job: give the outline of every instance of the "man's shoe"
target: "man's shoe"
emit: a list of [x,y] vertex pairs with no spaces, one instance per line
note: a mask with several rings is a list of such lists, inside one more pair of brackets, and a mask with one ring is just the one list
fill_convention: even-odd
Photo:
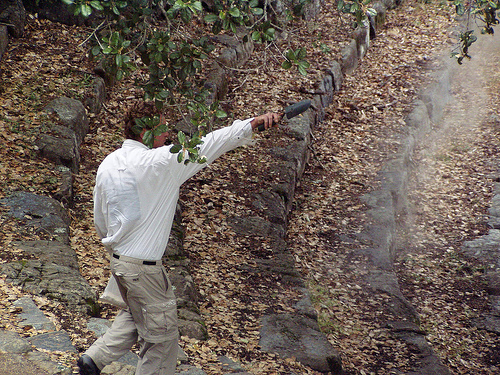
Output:
[[78,359],[77,364],[79,366],[80,372],[79,370],[80,375],[99,375],[100,371],[92,359],[89,355],[84,354]]

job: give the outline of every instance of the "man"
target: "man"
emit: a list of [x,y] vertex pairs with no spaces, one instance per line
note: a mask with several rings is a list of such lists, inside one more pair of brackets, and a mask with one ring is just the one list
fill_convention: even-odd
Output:
[[81,375],[98,375],[103,367],[127,353],[135,343],[139,342],[139,360],[135,375],[174,375],[177,362],[178,336],[176,300],[166,271],[161,262],[169,237],[181,185],[194,174],[226,152],[249,142],[253,131],[260,127],[267,129],[278,123],[282,115],[274,113],[267,114],[241,121],[237,120],[232,125],[212,132],[203,137],[203,142],[200,146],[200,155],[206,156],[207,164],[179,163],[176,155],[170,152],[170,146],[164,146],[169,133],[163,133],[154,137],[153,148],[147,148],[143,138],[146,128],[136,135],[137,126],[134,122],[135,115],[129,114],[125,127],[125,140],[121,148],[107,156],[98,169],[94,191],[94,219],[97,232],[111,255],[110,265],[112,276],[107,289],[116,286],[118,291],[116,299],[125,308],[118,313],[112,326],[77,360]]

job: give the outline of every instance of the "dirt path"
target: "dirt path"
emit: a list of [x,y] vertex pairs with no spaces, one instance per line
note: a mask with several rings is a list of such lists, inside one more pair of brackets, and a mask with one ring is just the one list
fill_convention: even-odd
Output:
[[411,211],[406,220],[406,238],[401,244],[398,257],[400,277],[405,285],[404,292],[418,311],[429,342],[454,373],[495,374],[500,371],[499,351],[500,337],[475,329],[471,322],[486,309],[487,297],[480,279],[485,265],[463,258],[461,250],[462,242],[476,238],[488,230],[486,219],[494,178],[498,173],[499,119],[497,115],[500,103],[498,94],[499,88],[498,71],[500,39],[498,35],[494,37],[481,38],[474,50],[474,58],[460,67],[452,67],[452,86],[453,100],[449,103],[442,120],[437,124],[415,156],[415,166],[410,191]]
[[[494,179],[498,173],[499,97],[498,55],[499,39],[485,38],[474,50],[474,58],[460,67],[451,64],[453,99],[446,108],[441,121],[435,124],[421,146],[416,149],[410,187],[410,212],[402,219],[396,259],[396,269],[403,294],[415,308],[429,345],[452,374],[497,374],[500,370],[499,351],[500,337],[474,327],[471,321],[487,309],[487,297],[480,279],[484,266],[464,258],[460,251],[462,243],[487,232],[486,215]],[[366,222],[366,209],[359,197],[377,187],[376,177],[369,173],[379,160],[362,158],[362,148],[378,150],[368,155],[381,157],[391,155],[403,131],[400,127],[403,116],[394,109],[387,118],[385,130],[370,128],[371,117],[378,111],[369,111],[370,104],[356,99],[356,94],[363,90],[366,74],[363,70],[356,75],[316,136],[314,159],[301,188],[289,234],[302,271],[309,281],[323,328],[344,355],[344,365],[348,374],[392,374],[413,372],[415,349],[393,338],[385,325],[384,307],[386,295],[371,295],[364,282],[365,270],[360,266],[364,263],[363,249],[370,246],[359,237]],[[338,114],[349,101],[345,97],[351,95],[352,103],[368,117],[356,122],[355,130],[344,126]],[[448,58],[450,49],[443,49],[445,56],[436,55],[425,63],[429,68],[455,62]],[[332,150],[326,140],[343,136],[345,148]],[[385,70],[388,77],[395,77],[399,68],[393,64]],[[376,56],[384,50],[376,44],[371,52]],[[358,186],[358,196],[349,194],[353,185]],[[404,97],[398,96],[399,104],[404,106]],[[361,142],[355,137],[364,137]]]

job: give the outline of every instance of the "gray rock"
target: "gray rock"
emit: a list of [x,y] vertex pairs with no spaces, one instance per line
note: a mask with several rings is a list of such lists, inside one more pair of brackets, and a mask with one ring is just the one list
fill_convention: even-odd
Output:
[[55,264],[61,266],[72,268],[76,270],[79,268],[78,261],[75,251],[69,246],[63,243],[56,241],[50,241],[36,240],[32,241],[17,241],[13,244],[28,254],[33,255],[43,263],[48,264]]
[[414,371],[410,371],[407,375],[449,375],[450,373],[449,369],[443,365],[438,357],[434,355],[423,356],[423,358],[418,358],[414,367]]
[[35,233],[49,234],[59,241],[65,243],[69,243],[69,227],[70,219],[68,214],[62,205],[55,199],[25,192],[15,192],[10,196],[1,200],[0,202],[9,208],[8,214],[22,221],[26,226],[35,228]]
[[177,301],[178,308],[184,308],[196,311],[198,303],[200,297],[198,289],[193,280],[189,272],[185,269],[181,267],[177,267],[177,268],[169,270],[169,278],[171,282],[174,287],[174,291]]
[[62,165],[56,168],[61,174],[60,184],[57,191],[54,193],[53,198],[57,200],[66,207],[72,208],[74,205],[74,190],[73,188],[74,176],[71,170],[71,167],[66,167]]
[[73,173],[78,173],[80,162],[80,155],[79,148],[74,135],[68,137],[64,136],[54,136],[46,134],[40,134],[38,138],[36,139],[35,144],[41,157],[49,160],[53,162],[57,165],[67,166]]
[[26,358],[24,355],[8,353],[0,353],[0,375],[10,375],[14,374],[25,375],[53,375],[56,373],[44,371],[34,363]]
[[361,60],[366,54],[369,48],[370,41],[370,37],[369,28],[364,26],[359,28],[359,26],[354,30],[353,35],[353,37],[356,42],[357,54],[359,60]]
[[422,100],[418,100],[414,102],[412,111],[409,114],[406,119],[406,125],[411,128],[415,129],[421,133],[427,133],[431,128],[431,121],[429,116],[428,107]]
[[207,330],[202,319],[198,321],[190,320],[179,318],[178,321],[179,332],[181,336],[185,336],[199,340],[207,340],[208,336]]
[[50,102],[44,109],[45,112],[57,114],[62,123],[63,126],[73,131],[76,136],[78,147],[81,144],[85,136],[89,130],[89,120],[87,116],[85,108],[81,102],[77,100],[65,97],[60,97]]
[[179,365],[181,366],[177,366],[176,373],[176,374],[189,375],[206,375],[206,373],[202,370],[193,366],[187,365]]
[[245,370],[241,365],[241,364],[236,362],[229,358],[225,356],[219,356],[218,358],[219,362],[223,365],[223,371],[225,372],[238,373],[242,374],[241,373],[245,372]]
[[119,362],[114,362],[109,365],[104,367],[101,372],[101,375],[134,375],[136,370],[135,366],[129,365],[125,363]]
[[274,223],[285,225],[287,218],[287,214],[286,209],[283,198],[275,192],[264,191],[260,193],[255,195],[255,199],[256,198],[252,204],[256,208],[263,212],[267,216],[268,220]]
[[500,252],[499,248],[500,242],[500,230],[496,229],[491,229],[488,234],[471,241],[467,241],[462,245],[462,250],[466,256],[480,260],[484,263],[487,264],[490,269],[500,268]]
[[94,80],[92,93],[84,99],[84,105],[88,107],[89,111],[95,114],[99,114],[103,107],[104,103],[106,99],[106,85],[104,79],[100,77],[95,77]]
[[387,8],[382,2],[378,1],[374,2],[375,3],[370,4],[370,7],[374,9],[377,13],[374,18],[370,16],[371,30],[370,36],[372,40],[373,39],[375,38],[377,34],[379,29],[385,24],[387,9]]
[[356,40],[352,39],[349,44],[344,47],[341,51],[341,65],[343,74],[349,74],[353,72],[357,67],[359,63],[357,45]]
[[23,4],[22,0],[3,0],[0,4],[0,22],[7,24],[8,31],[13,37],[17,38],[22,37],[24,33],[24,29],[26,22],[26,11]]
[[500,317],[500,295],[490,295],[490,299],[491,311],[492,315],[499,317]]
[[9,41],[8,31],[6,26],[4,25],[0,25],[0,60],[2,59],[3,55],[7,49]]
[[451,89],[450,71],[446,68],[445,70],[439,71],[435,73],[435,84],[430,86],[422,93],[420,95],[421,100],[425,103],[428,109],[429,116],[433,124],[437,124],[442,117],[443,113],[445,107],[452,98]]
[[[272,154],[277,157],[281,160],[292,163],[289,165],[285,165],[294,171],[294,173],[290,175],[294,183],[297,179],[297,177],[303,173],[306,163],[306,159],[308,155],[308,144],[309,137],[305,136],[302,140],[298,140],[285,147],[281,148],[272,148],[271,151]],[[295,189],[291,188],[287,195],[293,194],[294,190]],[[308,126],[306,129],[310,129]],[[283,164],[282,167],[285,167]]]
[[90,318],[87,323],[87,328],[94,333],[97,337],[101,337],[107,330],[112,324],[112,322],[106,319],[96,318]]
[[32,327],[38,330],[55,330],[56,328],[53,322],[51,322],[35,304],[30,297],[23,297],[18,300],[14,302],[14,306],[22,308],[22,312],[23,313],[19,314],[20,320],[19,325],[22,327]]
[[304,288],[300,290],[303,294],[303,295],[295,305],[295,309],[301,314],[306,316],[312,319],[317,320],[318,316],[316,309],[313,306],[311,300],[309,291]]
[[493,333],[500,334],[500,317],[492,314],[487,314],[483,316],[474,320],[473,322],[475,326],[481,329],[483,329]]
[[320,11],[321,11],[322,1],[320,0],[312,0],[310,1],[309,1],[304,4],[303,17],[306,21],[310,21],[316,18]]
[[218,58],[218,60],[222,66],[234,68],[244,65],[248,60],[253,52],[254,48],[254,43],[251,41],[247,41],[249,42],[239,44],[231,48],[227,48],[222,51]]
[[276,353],[283,357],[288,358],[294,357],[300,362],[319,372],[337,374],[342,374],[342,367],[340,355],[320,331],[317,321],[304,316],[285,314],[263,316],[262,322],[260,345],[265,352],[271,352]]
[[32,349],[30,344],[27,340],[23,338],[18,334],[14,332],[6,331],[0,331],[0,351],[8,353],[12,353],[19,354],[26,353]]
[[342,88],[343,78],[342,69],[340,64],[336,61],[334,61],[330,66],[330,68],[325,71],[333,77],[333,87],[336,93],[337,92]]
[[492,295],[500,296],[500,268],[499,270],[487,272],[484,276],[484,278],[486,285],[486,289],[489,294]]
[[381,0],[382,4],[389,10],[396,8],[399,4],[400,4],[401,0]]
[[388,304],[388,308],[394,315],[402,320],[414,321],[418,321],[419,317],[415,309],[411,304],[404,296],[401,291],[397,276],[394,272],[390,271],[377,270],[373,269],[368,276],[368,281],[371,287],[376,291],[388,294],[391,302]]
[[273,230],[272,228],[272,224],[266,220],[258,217],[250,217],[246,218],[236,217],[231,217],[233,218],[228,218],[228,222],[235,231],[242,235],[253,235],[265,237],[269,236]]
[[58,6],[54,6],[54,2],[51,0],[25,0],[25,5],[27,10],[34,13],[37,13],[39,18],[43,19],[47,19],[51,21],[65,24],[70,25],[80,25],[84,24],[84,19],[82,15],[75,16],[69,7],[63,4],[58,4]]
[[321,92],[320,97],[322,105],[322,107],[327,107],[332,103],[334,94],[334,81],[332,76],[330,75],[325,75],[319,83],[318,88],[319,91]]
[[29,254],[40,258],[8,263],[0,265],[0,272],[6,275],[8,281],[21,287],[26,291],[35,295],[42,295],[59,301],[76,310],[95,315],[98,309],[96,294],[85,279],[81,275],[79,271],[75,253],[69,246],[53,241],[31,241],[17,243],[17,245]]
[[72,352],[76,353],[77,351],[72,344],[70,337],[68,333],[64,331],[56,331],[37,335],[33,336],[28,339],[31,344],[37,348],[49,351],[55,351]]
[[72,369],[66,367],[58,363],[51,361],[49,355],[45,353],[38,351],[32,351],[25,354],[28,361],[35,364],[40,370],[36,375],[38,375],[46,372],[47,374],[54,375],[72,375]]

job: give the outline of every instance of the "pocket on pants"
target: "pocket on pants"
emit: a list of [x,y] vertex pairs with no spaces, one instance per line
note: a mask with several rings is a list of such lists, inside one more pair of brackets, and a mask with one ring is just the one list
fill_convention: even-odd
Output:
[[176,299],[170,299],[164,302],[153,304],[148,304],[142,307],[144,322],[144,327],[145,331],[143,337],[147,342],[161,342],[177,338],[178,334]]

